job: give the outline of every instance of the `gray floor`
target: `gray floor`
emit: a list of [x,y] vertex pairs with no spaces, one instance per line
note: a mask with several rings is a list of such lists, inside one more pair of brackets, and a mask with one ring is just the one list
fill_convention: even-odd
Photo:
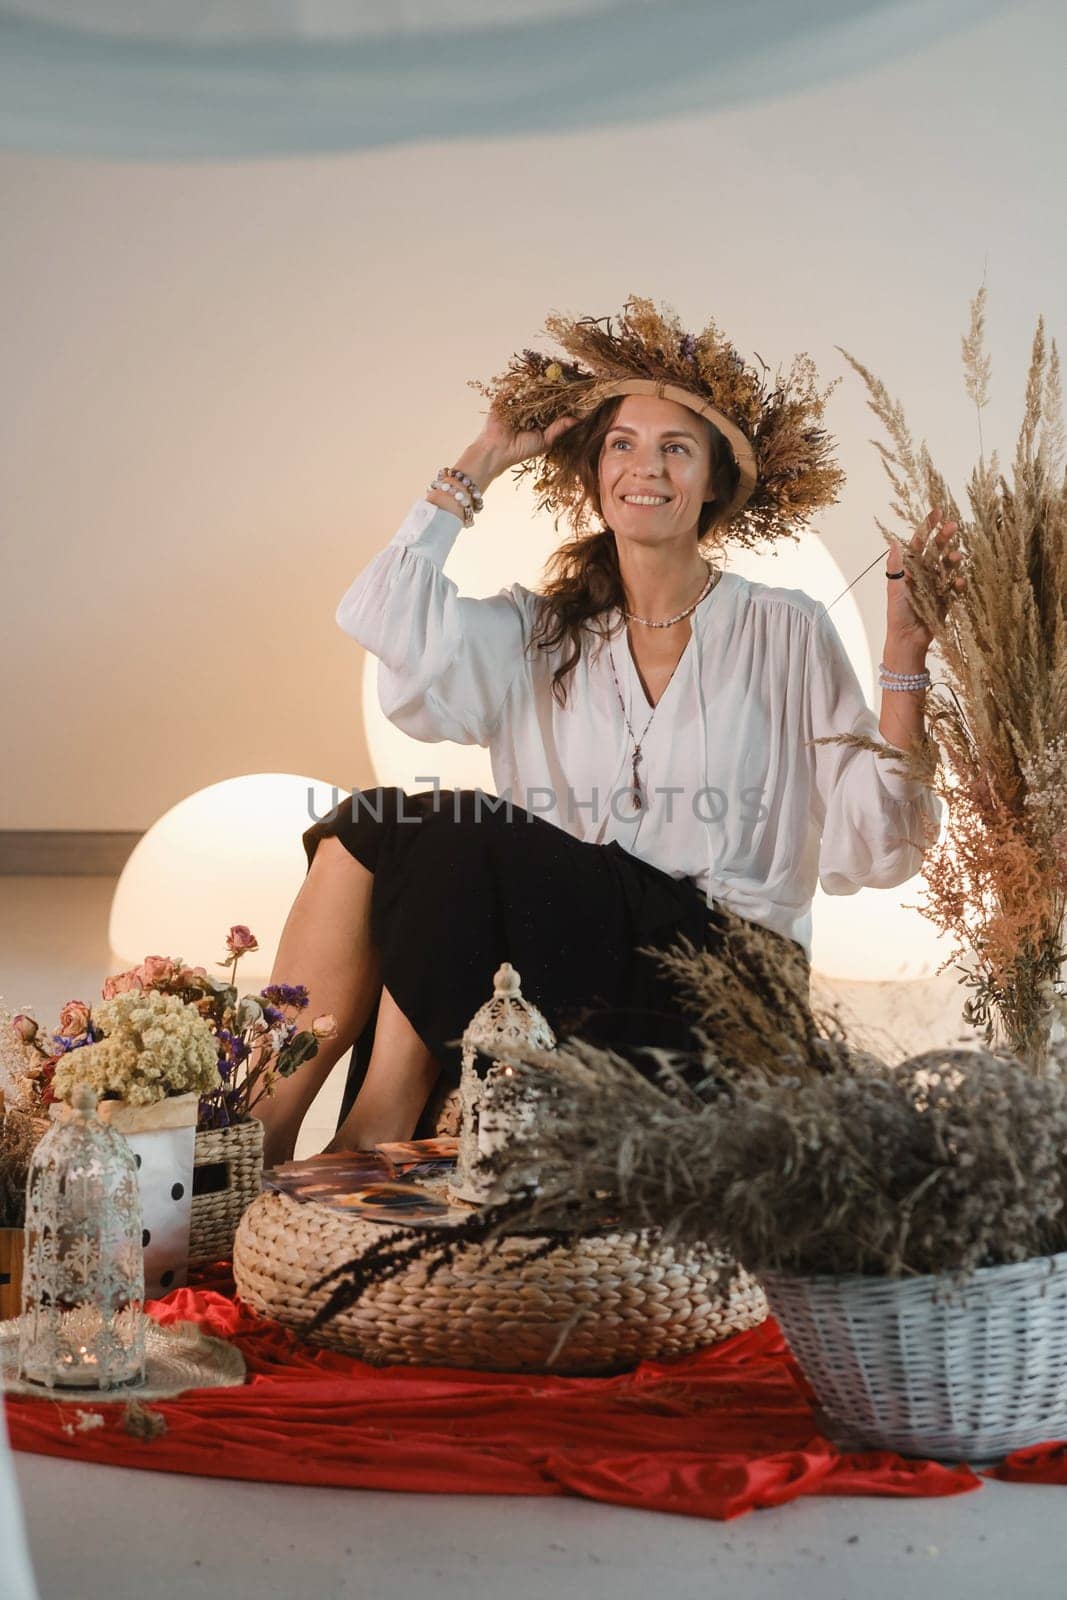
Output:
[[1062,1521],[1067,1490],[991,1484],[969,1495],[938,1501],[811,1499],[723,1524],[556,1499],[467,1498],[296,1488],[129,1472],[21,1456],[19,1467],[42,1600],[128,1596],[177,1600],[227,1595],[261,1600],[371,1596],[379,1600],[538,1600],[579,1594],[583,1600],[654,1600],[722,1595],[734,1600],[816,1596],[821,1600],[991,1600],[1064,1594]]
[[[813,1498],[726,1524],[597,1506],[579,1500],[450,1497],[309,1489],[126,1471],[21,1455],[17,1464],[42,1600],[155,1600],[226,1596],[259,1600],[372,1596],[378,1600],[537,1600],[576,1594],[587,1600],[636,1600],[723,1595],[731,1600],[818,1596],[820,1600],[943,1600],[1064,1595],[1066,1489],[987,1484],[977,1492],[941,1501]],[[32,1004],[41,1019],[53,1016],[66,999],[94,994],[107,971],[106,922],[113,884],[106,879],[0,879],[0,993],[13,1008]],[[842,996],[855,1012],[883,1029],[892,1023],[900,994],[887,985],[850,985]],[[909,985],[909,1010],[951,1038],[955,1018],[943,985]],[[320,1148],[333,1125],[338,1088],[330,1083],[319,1097],[300,1149]]]

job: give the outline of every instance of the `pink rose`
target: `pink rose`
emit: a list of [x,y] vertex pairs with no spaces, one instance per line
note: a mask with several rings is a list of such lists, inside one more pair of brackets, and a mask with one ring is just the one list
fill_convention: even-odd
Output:
[[148,956],[135,971],[145,988],[168,984],[175,978],[179,965],[171,958],[159,956]]
[[335,1016],[327,1013],[314,1018],[311,1024],[311,1030],[316,1039],[322,1041],[336,1036],[338,1030]]
[[105,981],[102,991],[102,999],[110,1000],[121,994],[142,989],[143,985],[136,969],[109,977]]
[[80,1001],[70,1001],[62,1008],[59,1021],[59,1032],[62,1036],[74,1039],[80,1037],[88,1032],[91,1014],[89,1006]]
[[17,1038],[24,1044],[32,1044],[39,1032],[39,1024],[30,1016],[26,1014],[17,1014],[12,1021],[12,1028]]
[[234,925],[230,930],[227,939],[227,949],[233,955],[258,950],[258,942],[248,927],[244,925]]

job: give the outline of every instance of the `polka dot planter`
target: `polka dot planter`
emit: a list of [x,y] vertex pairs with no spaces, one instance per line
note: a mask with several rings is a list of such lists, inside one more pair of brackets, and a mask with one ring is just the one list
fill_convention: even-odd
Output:
[[187,1282],[198,1098],[191,1094],[167,1098],[144,1108],[113,1101],[102,1101],[99,1115],[124,1135],[133,1150],[141,1196],[146,1299],[157,1298]]

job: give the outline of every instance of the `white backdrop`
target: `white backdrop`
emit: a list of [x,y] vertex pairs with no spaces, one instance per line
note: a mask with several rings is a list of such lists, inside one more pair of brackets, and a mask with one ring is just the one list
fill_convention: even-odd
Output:
[[[742,349],[775,365],[807,349],[825,379],[843,376],[827,414],[848,479],[841,499],[814,527],[848,580],[877,558],[888,496],[862,388],[834,346],[849,347],[885,380],[959,492],[976,454],[974,414],[962,386],[958,346],[970,297],[988,266],[993,387],[986,440],[1011,453],[1034,318],[1043,309],[1054,335],[1067,328],[1067,210],[1050,203],[1067,134],[1062,84],[1067,22],[1057,0],[1029,0],[923,49],[775,99],[593,131],[426,142],[305,159],[152,163],[0,151],[5,248],[0,254],[0,505],[0,591],[7,597],[0,646],[6,760],[0,764],[0,829],[144,829],[188,794],[247,772],[307,771],[344,788],[373,780],[360,712],[361,653],[333,626],[334,607],[354,574],[381,548],[437,466],[463,449],[481,423],[481,401],[465,383],[498,372],[515,349],[534,342],[548,309],[604,315],[634,291],[670,301],[690,326],[714,317]],[[884,584],[873,570],[853,590],[876,659],[884,628]],[[500,524],[499,485],[473,537],[519,539]]]

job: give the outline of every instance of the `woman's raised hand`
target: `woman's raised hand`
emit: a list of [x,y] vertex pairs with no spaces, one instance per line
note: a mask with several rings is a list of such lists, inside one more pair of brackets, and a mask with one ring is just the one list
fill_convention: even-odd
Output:
[[513,430],[497,412],[490,410],[481,433],[472,448],[479,451],[494,467],[494,476],[548,449],[560,435],[573,426],[577,419],[569,415],[556,419],[545,429]]
[[[545,429],[512,430],[499,415],[490,410],[482,431],[470,446],[451,465],[469,477],[483,494],[494,479],[510,468],[549,448],[577,419],[571,416],[559,417]],[[425,495],[432,503],[456,515],[456,501],[446,492],[430,488]]]
[[[958,570],[963,558],[958,547],[959,527],[956,521],[943,521],[939,508],[934,508],[916,530],[908,545],[911,554],[928,565],[942,594],[941,613],[943,617],[950,598],[963,592],[967,582]],[[899,661],[923,664],[933,636],[916,614],[910,599],[911,575],[906,573],[903,578],[890,579],[887,584],[887,636],[885,662],[892,667]],[[889,547],[886,573],[899,572],[903,567],[902,544],[894,540]]]

